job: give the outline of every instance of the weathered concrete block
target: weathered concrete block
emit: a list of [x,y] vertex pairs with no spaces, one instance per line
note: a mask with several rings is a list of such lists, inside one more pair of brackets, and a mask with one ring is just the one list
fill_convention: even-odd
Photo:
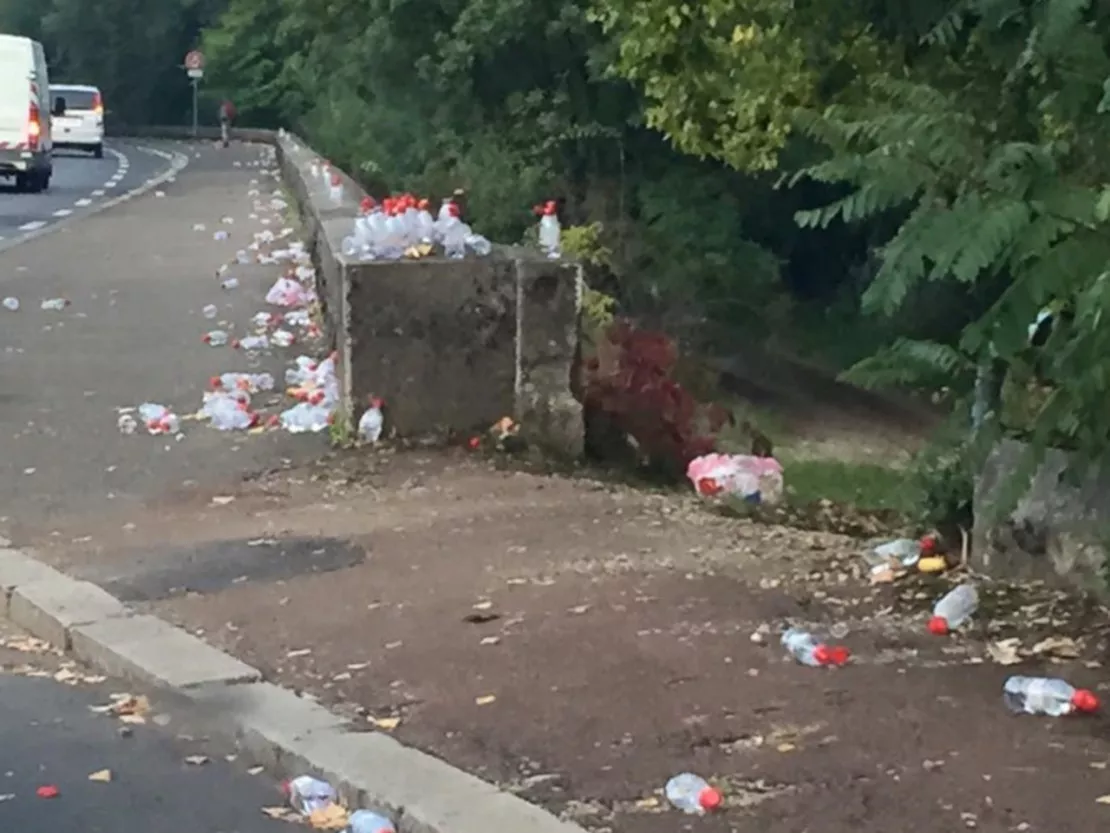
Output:
[[431,434],[453,429],[464,431],[483,429],[514,410],[516,312],[513,262],[499,257],[455,261],[442,259],[354,264],[346,266],[352,399],[356,418],[371,392],[385,398],[391,423],[405,436]]
[[259,681],[262,677],[259,671],[210,646],[197,638],[152,616],[141,615],[123,619],[107,619],[73,628],[70,632],[73,653],[79,658],[104,670],[111,675],[128,677],[156,685],[182,689],[213,683],[228,684]]
[[1019,502],[1008,513],[1001,502],[1012,489],[1028,447],[1023,443],[1005,439],[990,454],[977,481],[974,501],[975,521],[972,561],[978,569],[997,577],[1021,579],[1036,578],[1110,597],[1107,573],[1107,549],[1110,544],[1110,471],[1094,471],[1076,485],[1063,476],[1070,459],[1064,451],[1050,450],[1027,485],[1021,484]]
[[517,372],[515,396],[515,415],[532,442],[560,455],[576,458],[583,454],[585,431],[582,406],[573,395],[573,374],[578,372],[580,318],[583,278],[581,266],[573,262],[553,261],[534,253],[518,255],[514,261],[516,276]]
[[582,278],[577,264],[548,261],[537,253],[496,246],[491,257],[387,262],[352,262],[342,255],[342,241],[351,233],[364,192],[343,173],[343,198],[334,201],[324,178],[310,171],[316,155],[289,135],[277,138],[282,171],[300,205],[307,238],[316,268],[325,333],[337,355],[344,417],[358,419],[371,393],[385,398],[390,425],[403,437],[483,430],[503,416],[514,415],[526,430],[532,443],[573,458],[582,455],[585,434],[581,407],[571,391],[578,344]]
[[92,583],[72,579],[53,570],[52,575],[40,580],[17,586],[12,592],[8,607],[8,616],[13,622],[33,635],[50,642],[63,650],[70,650],[72,630],[76,627],[105,620],[121,621],[131,612],[115,598]]

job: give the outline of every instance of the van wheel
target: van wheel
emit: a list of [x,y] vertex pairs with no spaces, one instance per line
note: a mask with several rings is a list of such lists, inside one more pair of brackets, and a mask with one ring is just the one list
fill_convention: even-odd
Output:
[[93,152],[94,158],[98,159],[102,159],[104,156],[103,144],[99,144],[94,147]]

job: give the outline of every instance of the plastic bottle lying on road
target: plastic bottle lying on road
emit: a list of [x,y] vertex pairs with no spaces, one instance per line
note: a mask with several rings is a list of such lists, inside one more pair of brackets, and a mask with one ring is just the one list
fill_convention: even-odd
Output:
[[202,308],[202,315],[208,319],[213,319],[217,317],[218,313],[218,307],[213,304],[208,304]]
[[41,310],[46,310],[59,311],[68,306],[68,300],[61,298],[55,298],[42,301],[41,306]]
[[20,304],[19,300],[13,297],[5,297],[2,302],[4,307],[5,308],[11,311],[16,311],[20,308]]
[[396,828],[388,818],[377,813],[367,810],[357,810],[350,815],[348,829],[349,833],[396,833]]
[[1092,713],[1098,710],[1100,705],[1097,696],[1089,690],[1076,689],[1064,680],[1056,678],[1013,676],[1004,683],[1004,702],[1011,712],[1040,715],[1063,716],[1077,712]]
[[238,341],[235,346],[244,350],[251,351],[256,351],[266,349],[270,343],[268,338],[263,335],[257,335],[255,336],[248,336]]
[[223,330],[214,330],[206,333],[202,338],[203,342],[213,347],[219,347],[227,344],[229,340],[229,336],[227,332]]
[[932,616],[928,623],[928,630],[935,635],[946,635],[970,619],[978,609],[979,602],[978,591],[974,584],[964,584],[958,586],[943,596],[934,607]]
[[682,773],[670,778],[665,787],[665,794],[667,799],[673,806],[687,814],[703,815],[720,807],[722,800],[721,793],[710,785],[701,777],[691,773]]
[[810,633],[800,628],[790,628],[783,633],[782,644],[786,651],[799,663],[812,667],[840,666],[845,664],[848,660],[850,655],[848,649],[842,646],[835,646],[820,642]]
[[305,816],[330,805],[336,803],[338,797],[334,788],[327,782],[307,775],[303,775],[292,779],[284,784],[284,790],[289,802],[293,809]]

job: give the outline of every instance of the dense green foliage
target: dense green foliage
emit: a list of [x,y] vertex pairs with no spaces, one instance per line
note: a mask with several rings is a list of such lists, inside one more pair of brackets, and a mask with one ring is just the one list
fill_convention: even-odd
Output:
[[[243,123],[290,126],[369,185],[439,193],[465,188],[470,215],[484,231],[501,239],[518,239],[532,222],[527,207],[552,196],[561,199],[564,218],[595,230],[606,255],[601,281],[636,312],[721,325],[711,331],[761,338],[773,332],[798,345],[803,329],[827,355],[843,344],[890,345],[852,370],[859,381],[949,387],[968,395],[978,377],[993,406],[1000,387],[1022,402],[1022,428],[1043,442],[1064,440],[1098,457],[1110,448],[1110,424],[1100,419],[1110,372],[1110,334],[1102,318],[1110,303],[1110,185],[1104,153],[1110,96],[1110,6],[1085,0],[712,0],[240,0],[104,0],[93,15],[74,0],[50,0],[36,10],[25,0],[0,0],[0,27],[41,35],[61,80],[99,82],[120,118],[131,122],[186,121],[189,88],[178,65],[185,50],[202,43],[210,61],[205,90],[237,101]],[[1057,310],[1047,341],[1030,346],[1028,324],[1049,303]]]

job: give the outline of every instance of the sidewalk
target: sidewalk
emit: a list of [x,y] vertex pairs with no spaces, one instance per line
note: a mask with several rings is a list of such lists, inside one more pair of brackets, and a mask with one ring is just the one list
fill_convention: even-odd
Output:
[[[655,833],[677,829],[656,793],[669,775],[689,768],[724,786],[730,812],[693,823],[694,830],[838,831],[1075,831],[1096,829],[1110,814],[1095,798],[1110,792],[1105,718],[1048,721],[1010,717],[1000,702],[1002,681],[1027,666],[1003,667],[986,658],[983,633],[944,641],[924,634],[924,620],[936,587],[866,588],[856,558],[861,544],[846,537],[719,520],[684,500],[571,480],[500,472],[460,455],[407,454],[333,461],[253,481],[226,507],[179,507],[167,530],[189,563],[161,571],[149,546],[89,558],[75,545],[51,549],[53,560],[200,634],[287,685],[313,693],[345,714],[360,714],[396,736],[596,830]],[[1042,667],[1110,697],[1102,657],[1105,611],[1081,609],[1045,590],[986,601],[992,639],[1019,635],[1027,647],[1049,634],[1080,636],[1083,659]],[[751,636],[790,619],[844,627],[856,661],[840,671],[815,671],[784,661],[774,636],[756,643]]]

